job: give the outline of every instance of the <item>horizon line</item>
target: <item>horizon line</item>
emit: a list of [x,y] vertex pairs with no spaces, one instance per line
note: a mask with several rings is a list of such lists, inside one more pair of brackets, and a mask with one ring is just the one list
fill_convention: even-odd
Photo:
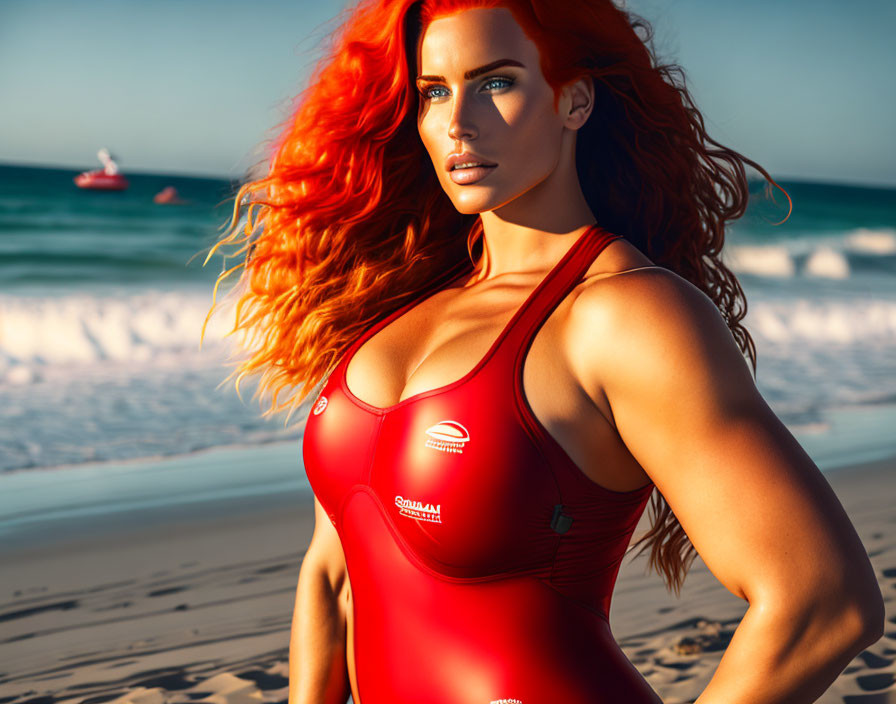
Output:
[[[782,182],[798,183],[852,187],[885,190],[896,190],[896,182],[873,182],[858,180],[845,180],[841,181],[782,174],[777,175],[771,174],[775,180]],[[241,182],[248,175],[248,171],[256,167],[251,167],[241,176],[233,176],[224,172],[165,171],[149,171],[137,168],[133,169],[121,170],[123,174],[131,174],[143,176],[162,176],[220,180]],[[0,167],[31,168],[72,172],[79,173],[85,170],[84,168],[40,162],[17,162],[0,159]],[[765,182],[764,178],[751,175],[746,178],[749,183]]]

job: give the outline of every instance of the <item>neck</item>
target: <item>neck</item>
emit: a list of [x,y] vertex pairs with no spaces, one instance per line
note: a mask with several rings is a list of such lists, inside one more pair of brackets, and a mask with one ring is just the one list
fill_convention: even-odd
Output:
[[564,149],[557,167],[548,177],[525,193],[501,207],[480,214],[483,228],[483,255],[477,264],[473,280],[481,281],[508,274],[528,272],[542,272],[551,268],[586,229],[597,221],[581,190],[574,162],[574,148]]

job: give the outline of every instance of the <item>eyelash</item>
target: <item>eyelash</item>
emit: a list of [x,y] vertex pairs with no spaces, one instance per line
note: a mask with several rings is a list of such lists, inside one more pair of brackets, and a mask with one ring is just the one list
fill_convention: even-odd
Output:
[[[433,96],[429,95],[429,91],[437,88],[444,89],[444,86],[432,84],[433,85],[428,85],[418,89],[418,91],[425,100],[429,100],[435,97],[446,97],[444,96]],[[514,84],[514,79],[507,77],[500,77],[496,76],[488,79],[484,84],[485,87],[490,83],[497,81],[504,81],[507,85],[502,87],[509,87]]]

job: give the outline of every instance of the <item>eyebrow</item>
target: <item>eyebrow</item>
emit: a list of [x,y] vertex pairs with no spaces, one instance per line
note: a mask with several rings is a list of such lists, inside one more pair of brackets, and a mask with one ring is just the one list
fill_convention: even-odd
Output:
[[[517,61],[510,59],[500,59],[486,65],[472,69],[464,73],[464,80],[471,80],[483,74],[504,66],[513,66],[525,68],[523,64]],[[422,75],[417,77],[416,81],[446,82],[445,76],[427,75]]]

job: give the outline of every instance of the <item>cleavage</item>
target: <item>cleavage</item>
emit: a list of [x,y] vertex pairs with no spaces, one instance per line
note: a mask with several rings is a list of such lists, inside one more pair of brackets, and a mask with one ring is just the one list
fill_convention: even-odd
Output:
[[346,383],[353,395],[365,403],[380,408],[388,408],[417,395],[445,387],[467,376],[491,349],[525,299],[528,289],[520,291],[520,287],[495,286],[488,291],[474,292],[470,290],[454,289],[439,292],[415,306],[365,341],[350,360],[346,369]]

